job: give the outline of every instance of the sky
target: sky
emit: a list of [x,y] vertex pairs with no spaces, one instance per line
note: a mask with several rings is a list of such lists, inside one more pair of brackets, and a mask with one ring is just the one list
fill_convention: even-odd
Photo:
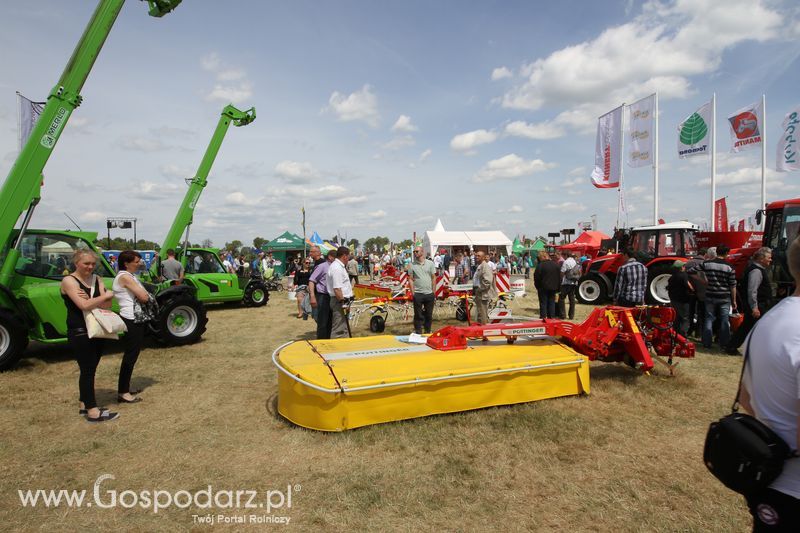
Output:
[[[659,91],[660,218],[708,223],[710,198],[710,158],[678,159],[676,146],[678,124],[717,93],[717,197],[727,197],[731,220],[751,216],[760,204],[761,150],[731,154],[726,116],[767,96],[767,201],[800,196],[798,173],[775,172],[776,139],[785,114],[800,103],[800,6],[792,0],[562,1],[334,1],[186,0],[172,13],[160,19],[148,17],[145,3],[127,1],[82,91],[84,103],[73,113],[45,169],[45,187],[31,227],[57,229],[73,227],[65,212],[84,229],[104,233],[106,217],[136,217],[139,237],[158,242],[163,239],[187,188],[184,180],[194,175],[225,104],[257,109],[257,119],[249,126],[229,129],[196,210],[190,240],[210,239],[217,247],[236,238],[248,245],[254,237],[274,238],[286,230],[302,235],[301,208],[305,205],[308,231],[363,240],[381,234],[397,242],[433,228],[438,218],[448,230],[503,230],[509,237],[543,235],[595,218],[599,229],[610,234],[617,220],[618,192],[591,186],[598,115]],[[97,4],[87,1],[0,2],[0,174],[8,175],[17,154],[17,91],[34,100],[46,100]],[[653,168],[625,168],[624,184],[628,226],[653,223]]]

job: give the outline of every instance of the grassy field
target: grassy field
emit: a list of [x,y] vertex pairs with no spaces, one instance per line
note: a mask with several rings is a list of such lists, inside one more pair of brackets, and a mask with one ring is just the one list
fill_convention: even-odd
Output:
[[[743,500],[720,485],[702,465],[702,446],[708,423],[725,413],[734,394],[741,359],[700,351],[694,360],[682,360],[677,377],[667,377],[662,369],[647,377],[621,365],[592,363],[591,395],[432,417],[365,428],[339,434],[324,434],[295,427],[275,414],[276,372],[269,358],[273,349],[291,339],[310,338],[315,323],[294,318],[295,305],[282,294],[274,294],[267,308],[218,307],[209,310],[209,331],[197,345],[167,349],[153,345],[144,350],[134,373],[134,388],[142,388],[143,403],[119,406],[120,420],[98,426],[88,424],[77,415],[77,366],[66,349],[34,347],[16,370],[0,374],[0,522],[3,530],[204,530],[209,526],[199,521],[210,511],[218,529],[217,515],[249,518],[267,515],[264,509],[241,509],[211,508],[125,508],[120,504],[143,503],[124,491],[215,491],[259,490],[259,503],[270,489],[276,506],[291,490],[292,502],[272,511],[272,516],[288,517],[290,529],[360,530],[723,531],[746,531],[751,525]],[[105,473],[115,476],[101,481],[100,500],[106,506],[115,490],[119,499],[117,508],[22,506],[18,489],[86,489],[90,502],[95,481]],[[113,406],[120,355],[118,346],[112,346],[98,369],[97,386],[100,405]],[[535,296],[515,300],[516,313],[534,314]],[[408,334],[410,323],[388,324],[387,332]],[[369,334],[364,320],[353,333]],[[579,305],[578,318],[582,320],[590,308]],[[247,527],[284,527],[273,523]]]

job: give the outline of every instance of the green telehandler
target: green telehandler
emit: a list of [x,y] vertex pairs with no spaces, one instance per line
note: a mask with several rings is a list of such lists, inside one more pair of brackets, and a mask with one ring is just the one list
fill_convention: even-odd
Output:
[[[176,251],[176,258],[183,265],[185,274],[183,283],[194,288],[198,299],[204,303],[241,302],[249,306],[262,306],[267,304],[269,295],[263,280],[256,278],[241,276],[227,271],[220,260],[217,249],[192,247],[189,244],[189,232],[193,219],[195,207],[207,183],[208,175],[231,123],[236,127],[246,126],[256,119],[255,107],[243,112],[232,105],[227,105],[223,110],[214,133],[195,176],[189,182],[189,188],[161,247],[158,260],[154,261],[149,272],[149,279],[155,282],[163,279],[160,270],[161,261],[167,258],[167,250],[172,249]],[[170,287],[171,281],[162,281],[160,288]],[[184,242],[182,248],[180,240],[185,233]]]
[[[21,357],[30,339],[51,345],[66,342],[66,309],[60,296],[60,281],[70,272],[71,253],[80,248],[94,250],[97,233],[30,229],[29,224],[40,200],[44,168],[72,113],[82,102],[80,92],[105,41],[123,5],[125,0],[101,0],[98,5],[59,80],[49,95],[43,111],[0,190],[0,371],[12,368]],[[191,286],[165,287],[156,294],[160,307],[159,317],[148,325],[158,339],[169,344],[186,344],[198,340],[204,331],[207,321],[205,310]],[[160,17],[172,11],[182,0],[148,0],[150,16]],[[96,273],[104,278],[107,288],[112,284],[114,272],[99,253]],[[17,222],[21,217],[22,223],[16,228]]]

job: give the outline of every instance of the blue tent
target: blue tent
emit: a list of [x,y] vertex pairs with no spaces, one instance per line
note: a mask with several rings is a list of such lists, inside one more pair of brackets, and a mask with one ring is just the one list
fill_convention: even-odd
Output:
[[309,237],[310,242],[316,244],[321,245],[325,244],[323,240],[315,230],[310,238]]

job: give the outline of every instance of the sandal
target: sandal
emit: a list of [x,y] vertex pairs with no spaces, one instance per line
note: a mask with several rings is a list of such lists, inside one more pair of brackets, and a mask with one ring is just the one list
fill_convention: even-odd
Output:
[[118,396],[117,398],[117,402],[120,403],[128,403],[130,404],[142,402],[144,400],[140,397],[136,397],[130,400],[125,398],[122,396]]
[[103,411],[97,418],[93,418],[86,416],[87,422],[93,423],[97,423],[111,421],[119,418],[119,413],[107,411]]
[[[79,408],[79,415],[83,415],[84,416],[88,414],[88,409],[84,408]],[[98,407],[101,413],[109,411],[110,410],[106,407]]]

